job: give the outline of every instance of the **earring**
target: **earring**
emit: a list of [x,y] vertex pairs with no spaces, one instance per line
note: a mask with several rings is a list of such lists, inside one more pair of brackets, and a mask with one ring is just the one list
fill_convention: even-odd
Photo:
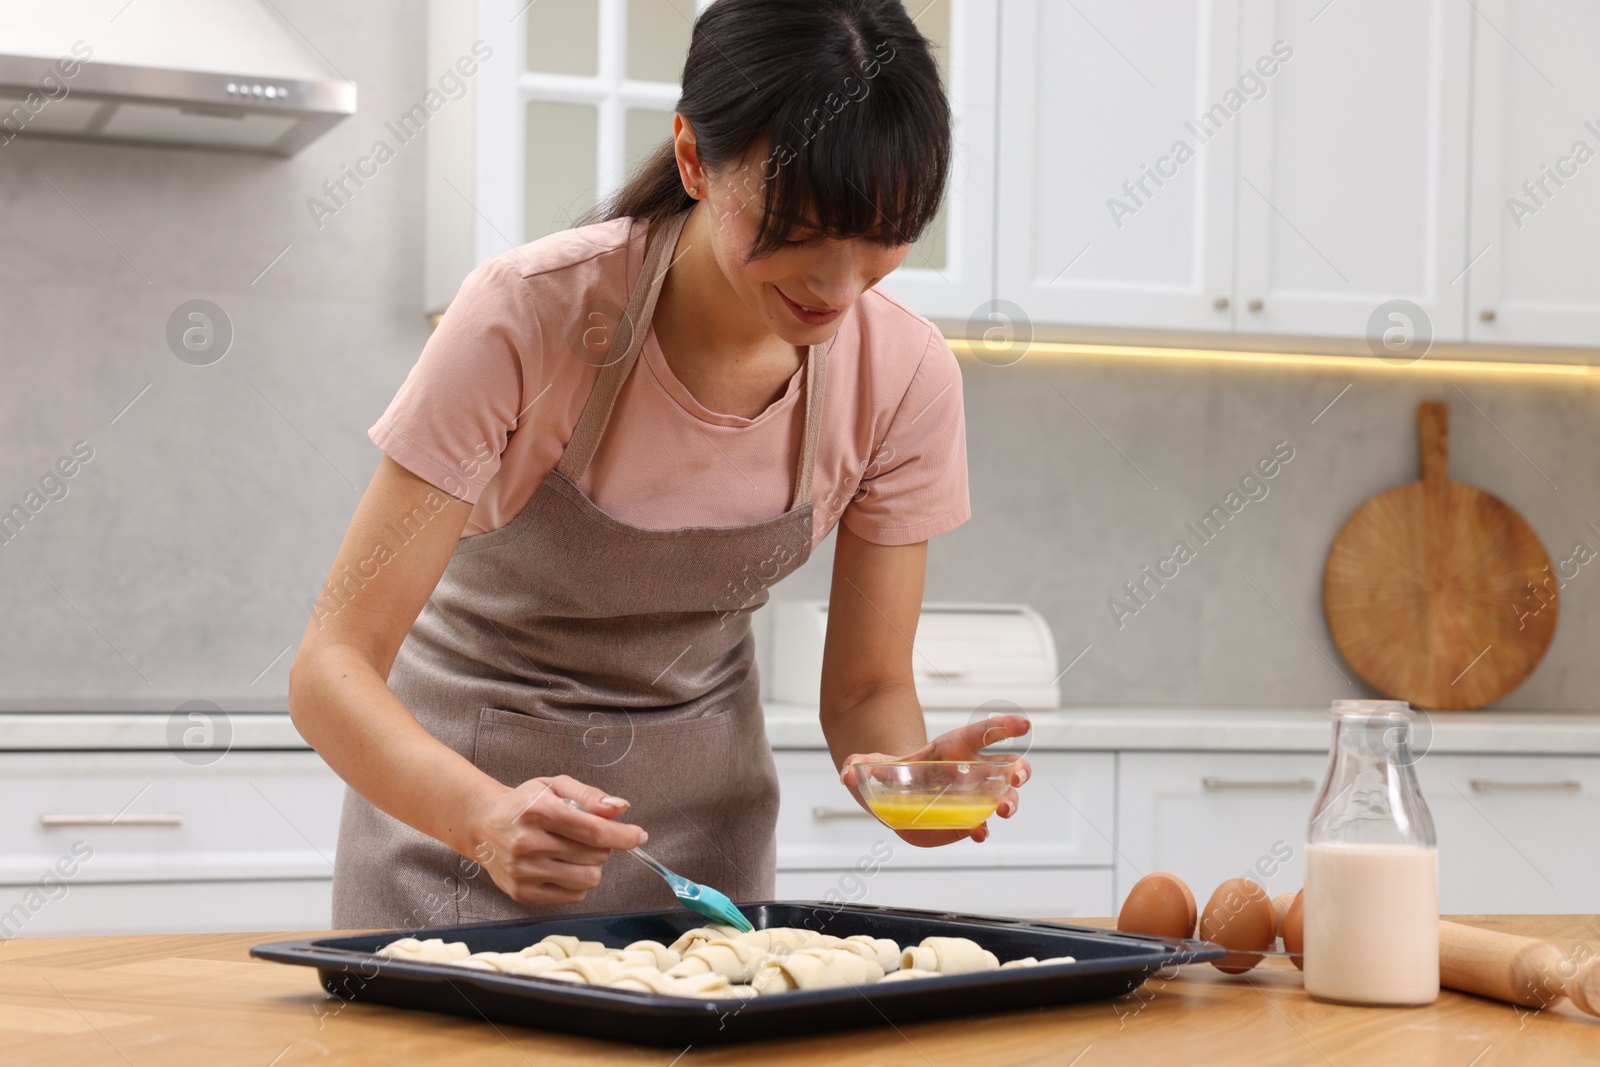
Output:
[[697,187],[692,187],[688,190],[691,196],[698,196],[698,191]]

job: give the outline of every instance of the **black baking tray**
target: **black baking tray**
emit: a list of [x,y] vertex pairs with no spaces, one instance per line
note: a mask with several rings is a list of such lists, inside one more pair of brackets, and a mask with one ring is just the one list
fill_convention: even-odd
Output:
[[929,935],[967,937],[1005,960],[1073,955],[1076,963],[993,971],[899,983],[778,994],[748,999],[681,998],[375,956],[375,950],[402,936],[464,941],[472,951],[516,951],[551,934],[573,935],[617,948],[644,938],[671,944],[681,933],[709,922],[695,912],[676,910],[578,915],[533,921],[517,920],[267,943],[249,950],[257,958],[317,968],[323,988],[342,1000],[400,1006],[660,1047],[701,1046],[1023,1009],[1116,997],[1131,991],[1156,972],[1181,964],[1221,958],[1226,950],[1207,942],[1166,939],[1057,923],[856,904],[790,901],[740,904],[756,928],[799,927],[842,936],[868,934],[913,946]]

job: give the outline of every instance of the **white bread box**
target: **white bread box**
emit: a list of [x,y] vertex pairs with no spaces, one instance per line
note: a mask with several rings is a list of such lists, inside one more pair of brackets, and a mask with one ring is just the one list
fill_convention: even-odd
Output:
[[[994,700],[1007,702],[1027,711],[1059,708],[1060,696],[1056,647],[1049,626],[1038,612],[1021,604],[928,603],[923,606],[913,644],[913,667],[918,698],[924,709],[973,711]],[[812,706],[818,704],[828,606],[825,601],[774,601],[773,606],[770,700]]]

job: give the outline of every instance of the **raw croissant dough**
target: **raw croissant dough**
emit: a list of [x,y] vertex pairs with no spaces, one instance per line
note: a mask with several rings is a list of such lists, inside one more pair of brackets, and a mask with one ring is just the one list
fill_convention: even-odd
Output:
[[541,974],[562,962],[550,956],[525,957],[517,953],[495,952],[479,952],[459,961],[459,965],[516,974],[529,975]]
[[470,953],[464,942],[446,942],[438,938],[423,940],[407,937],[394,941],[378,950],[378,955],[417,962],[455,962],[466,959]]
[[886,973],[900,970],[902,957],[900,947],[892,938],[875,938],[868,935],[852,935],[840,941],[832,947],[851,952],[873,961]]
[[878,981],[884,977],[884,970],[876,961],[841,948],[815,948],[796,951],[782,958],[772,957],[765,961],[750,984],[762,995],[792,990],[806,990],[859,985]]
[[742,934],[736,927],[720,924],[713,924],[709,926],[696,928],[684,932],[668,949],[681,955],[696,944],[718,938],[737,937]]
[[687,977],[704,973],[719,973],[731,982],[743,984],[748,983],[767,955],[766,951],[754,943],[735,938],[717,938],[709,941],[699,942],[685,952],[681,961],[665,972],[672,977]]
[[623,951],[627,953],[648,953],[652,958],[652,966],[659,970],[664,971],[677,963],[681,960],[681,955],[658,942],[653,940],[642,940],[627,945]]
[[998,969],[999,962],[996,956],[969,939],[931,936],[924,939],[920,946],[906,948],[902,953],[901,968],[937,971],[945,976]]
[[576,937],[567,935],[549,935],[537,943],[521,950],[521,955],[526,957],[549,956],[559,959],[585,956],[594,957],[604,956],[611,950],[601,942],[593,941],[582,941]]
[[543,977],[560,980],[599,985],[606,985],[620,977],[625,972],[638,966],[603,957],[574,957],[560,961],[541,973]]
[[900,969],[885,975],[879,982],[890,982],[915,979],[944,977],[939,972],[929,970],[913,969]]
[[653,969],[640,967],[630,969],[608,984],[614,988],[681,996],[720,997],[732,996],[734,988],[725,976],[709,972],[683,978],[672,977]]
[[376,954],[397,959],[435,963],[672,996],[724,999],[937,977],[1075,961],[1069,956],[1039,960],[1029,957],[1000,964],[994,954],[966,938],[931,937],[903,950],[894,940],[855,934],[845,938],[794,928],[774,928],[742,933],[729,926],[715,924],[686,931],[670,947],[653,940],[636,941],[621,949],[567,935],[551,935],[517,952],[471,952],[465,943],[404,937],[380,948]]
[[778,955],[803,949],[833,947],[842,940],[838,937],[798,928],[783,928],[779,927],[736,934],[738,939],[760,946],[763,951]]

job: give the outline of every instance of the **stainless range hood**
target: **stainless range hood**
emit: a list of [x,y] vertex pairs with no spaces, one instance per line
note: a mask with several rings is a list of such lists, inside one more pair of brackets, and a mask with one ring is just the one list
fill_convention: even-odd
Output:
[[292,155],[356,109],[356,86],[331,71],[309,42],[271,6],[251,0],[0,0],[0,148],[17,137],[53,137]]

